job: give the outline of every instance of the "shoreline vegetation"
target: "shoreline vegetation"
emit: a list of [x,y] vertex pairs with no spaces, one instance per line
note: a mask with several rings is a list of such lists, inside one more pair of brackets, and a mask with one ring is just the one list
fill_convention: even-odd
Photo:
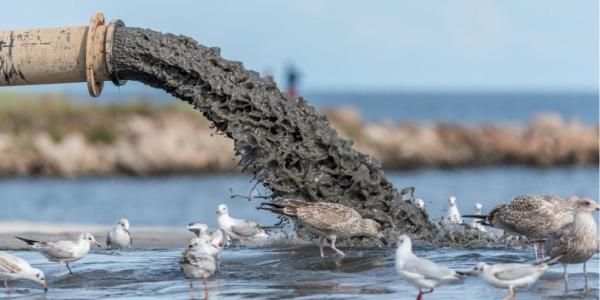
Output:
[[[52,176],[63,177],[124,175],[139,176],[191,173],[239,173],[238,159],[234,154],[232,141],[217,133],[203,116],[186,104],[175,101],[164,104],[141,100],[106,104],[102,100],[74,101],[59,95],[22,95],[0,94],[0,176]],[[539,167],[568,166],[597,166],[599,153],[599,125],[585,125],[576,120],[563,120],[559,115],[550,113],[537,116],[526,125],[501,125],[491,124],[469,125],[447,124],[364,122],[355,108],[336,108],[322,111],[342,137],[352,139],[356,148],[379,159],[386,170],[395,171],[425,168],[467,168],[499,165]]]

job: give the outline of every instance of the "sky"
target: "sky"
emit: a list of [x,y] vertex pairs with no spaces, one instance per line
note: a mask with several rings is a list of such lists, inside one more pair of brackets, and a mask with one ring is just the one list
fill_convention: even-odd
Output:
[[[593,91],[598,89],[599,4],[597,0],[564,1],[560,0],[469,0],[371,1],[317,0],[295,1],[272,0],[240,1],[221,0],[217,1],[135,1],[109,0],[97,1],[67,0],[37,1],[3,1],[0,30],[24,28],[73,26],[86,25],[94,12],[102,11],[107,19],[120,18],[128,25],[191,36],[204,45],[221,47],[224,57],[243,62],[245,66],[260,72],[272,74],[281,84],[286,64],[293,62],[301,72],[301,88],[306,91],[478,90]],[[86,89],[78,85],[46,87],[42,89]]]

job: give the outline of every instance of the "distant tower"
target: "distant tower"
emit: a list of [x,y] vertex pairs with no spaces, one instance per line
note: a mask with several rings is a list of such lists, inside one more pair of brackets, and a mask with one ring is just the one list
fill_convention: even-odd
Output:
[[300,75],[295,67],[291,62],[287,67],[286,69],[287,85],[287,92],[289,97],[293,99],[297,99],[299,95],[298,94],[298,83]]

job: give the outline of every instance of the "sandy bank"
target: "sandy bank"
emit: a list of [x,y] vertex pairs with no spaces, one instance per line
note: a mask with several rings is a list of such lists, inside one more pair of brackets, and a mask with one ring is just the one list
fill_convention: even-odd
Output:
[[[111,226],[105,225],[81,224],[57,224],[41,223],[19,222],[5,222],[0,224],[0,249],[18,250],[29,249],[26,244],[13,237],[17,235],[36,240],[43,240],[47,241],[65,239],[75,239],[80,233],[87,232],[92,233],[101,244],[105,246],[105,238],[107,233]],[[170,227],[138,226],[130,230],[134,238],[133,249],[165,249],[180,248],[186,245],[188,239],[193,236],[188,230]]]

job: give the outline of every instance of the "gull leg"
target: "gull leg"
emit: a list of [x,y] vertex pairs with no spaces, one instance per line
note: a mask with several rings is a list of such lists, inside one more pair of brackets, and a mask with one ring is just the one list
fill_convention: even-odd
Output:
[[542,262],[545,258],[545,256],[544,243],[540,243],[540,252],[541,260]]
[[204,295],[206,300],[207,300],[209,295],[208,291],[208,287],[207,278],[205,277],[203,278],[204,286]]
[[58,271],[59,275],[61,274],[62,270],[62,263],[63,262],[59,261],[59,267]]
[[564,271],[563,275],[563,279],[565,290],[564,289],[566,295],[568,292],[568,277],[567,268],[567,264],[563,264]]
[[584,286],[583,293],[587,293],[591,292],[591,288],[589,288],[588,281],[588,277],[586,267],[586,262],[584,262],[583,265],[583,270],[585,283]]
[[320,255],[323,259],[324,255],[324,251],[323,248],[324,238],[322,237],[320,237]]
[[533,243],[533,247],[536,261],[536,263],[539,263],[540,261],[539,256],[538,245],[537,243]]
[[191,280],[189,283],[189,287],[190,297],[191,299],[195,299],[193,284],[193,283]]
[[70,274],[74,274],[71,269],[69,265],[69,262],[66,262],[66,266]]
[[331,248],[337,253],[341,256],[345,256],[345,253],[335,247],[336,238],[338,237],[333,237],[331,241]]
[[6,289],[6,293],[11,293],[12,291],[8,284],[8,280],[6,278],[4,281],[4,285]]
[[515,299],[515,291],[513,287],[509,287],[509,291],[508,295],[505,295],[507,296],[502,299],[504,300],[508,300]]
[[419,292],[417,296],[416,300],[423,300],[423,293],[421,289],[419,289]]

